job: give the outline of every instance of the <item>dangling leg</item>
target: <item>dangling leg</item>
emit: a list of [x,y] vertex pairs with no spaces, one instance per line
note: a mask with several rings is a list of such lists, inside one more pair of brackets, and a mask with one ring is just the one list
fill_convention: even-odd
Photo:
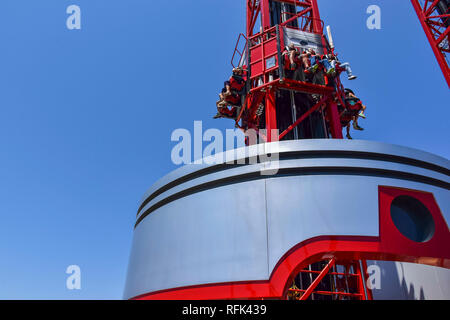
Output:
[[348,76],[348,80],[353,80],[357,78],[354,74],[353,76],[352,70],[349,63],[347,62],[345,63],[340,64],[340,67],[345,69],[346,72]]
[[347,134],[346,135],[347,139],[352,139],[352,137],[350,135],[350,122],[349,122],[346,127]]
[[366,106],[364,105],[362,105],[362,110],[358,115],[358,116],[364,118],[362,119],[366,119],[365,113],[364,113],[366,109]]
[[213,117],[213,119],[217,119],[223,117],[222,112],[221,112],[223,108],[227,105],[223,95],[222,93],[218,95],[220,99],[216,102],[217,111],[219,112]]
[[353,128],[356,130],[363,131],[364,129],[358,125],[358,116],[353,116]]

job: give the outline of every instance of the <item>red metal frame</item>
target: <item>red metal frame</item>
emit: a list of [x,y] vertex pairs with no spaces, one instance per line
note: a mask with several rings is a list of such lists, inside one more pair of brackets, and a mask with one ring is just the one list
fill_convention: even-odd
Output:
[[279,139],[281,140],[286,134],[290,132],[297,126],[305,119],[311,114],[316,111],[321,107],[323,106],[325,102],[329,99],[326,95],[323,99],[319,101],[316,105],[312,107],[306,112],[296,120],[296,122],[287,128],[284,132],[279,135]]
[[[331,296],[333,300],[341,299],[372,300],[372,296],[366,293],[366,288],[364,284],[365,278],[363,270],[367,270],[367,265],[365,260],[363,260],[366,266],[365,268],[360,266],[364,263],[357,261],[338,261],[334,258],[331,258],[326,266],[320,271],[310,270],[313,266],[311,265],[306,269],[301,270],[299,274],[301,280],[302,286],[304,278],[308,279],[308,275],[312,278],[314,274],[318,275],[311,283],[306,290],[304,289],[300,289],[293,283],[292,287],[288,289],[287,298],[290,300],[303,300],[314,299],[318,296]],[[338,264],[346,270],[342,273],[333,271]],[[325,290],[316,290],[315,288],[324,281]],[[325,276],[329,276],[326,282],[325,280]]]
[[[281,58],[284,42],[282,28],[295,28],[320,35],[325,52],[329,46],[327,41],[323,34],[324,26],[320,16],[317,0],[276,0],[295,6],[297,12],[281,12],[281,16],[288,17],[281,24],[275,26],[271,24],[270,0],[247,0],[247,19],[246,36],[240,34],[232,60],[237,52],[243,58],[243,52],[239,51],[237,47],[242,36],[247,40],[246,46],[248,60],[245,64],[249,70],[248,82],[250,83],[244,105],[236,121],[236,126],[244,130],[265,128],[269,132],[266,142],[281,140],[297,126],[304,121],[307,117],[298,118],[287,130],[282,131],[280,136],[275,137],[270,134],[271,130],[277,129],[277,109],[275,95],[278,89],[284,89],[327,97],[322,103],[327,106],[322,109],[327,121],[331,138],[342,139],[341,115],[338,111],[336,104],[345,105],[342,98],[343,90],[339,77],[335,77],[336,89],[325,86],[290,80],[285,78]],[[449,52],[448,37],[450,30],[445,20],[450,16],[449,12],[440,14],[437,10],[440,0],[411,0],[447,82],[450,88],[450,71],[446,57]],[[265,124],[256,113],[262,102],[267,104],[264,116]],[[292,27],[292,21],[297,21],[298,27]],[[262,24],[260,28],[255,28],[258,21]],[[271,60],[272,64],[268,65],[267,61]],[[338,74],[344,70],[337,69]],[[329,49],[333,52],[333,48]]]
[[[355,262],[362,259],[363,269],[367,270],[364,260],[372,260],[395,261],[417,263],[446,268],[450,268],[450,250],[447,245],[450,241],[450,232],[433,194],[421,191],[385,186],[379,186],[379,236],[322,236],[306,240],[291,248],[278,262],[268,280],[210,284],[177,288],[149,293],[134,298],[137,299],[189,299],[263,299],[267,298],[286,299],[294,277],[309,265],[320,261],[335,259],[340,265],[342,261],[348,265],[353,264],[357,274],[361,275],[357,281],[355,290],[361,299],[364,291],[363,279],[367,276]],[[433,238],[424,243],[415,242],[402,235],[395,226],[390,215],[391,202],[397,197],[402,195],[411,196],[422,202],[432,214],[435,224],[435,230]],[[342,296],[349,296],[350,292],[340,292]],[[368,290],[366,299],[370,299],[372,293]],[[324,292],[315,292],[310,293],[325,294]],[[337,295],[338,291],[331,293]],[[351,274],[348,269],[346,274]]]
[[307,300],[317,286],[327,274],[331,268],[335,264],[336,260],[335,258],[331,258],[329,262],[325,267],[319,274],[309,287],[303,294],[300,299],[301,300]]
[[[266,142],[281,140],[308,117],[301,117],[285,130],[277,137],[271,136],[270,131],[277,128],[277,109],[275,95],[278,89],[284,89],[323,96],[322,102],[326,107],[322,109],[328,124],[331,138],[342,139],[341,115],[338,111],[337,104],[345,105],[342,98],[343,87],[338,76],[336,78],[336,89],[325,86],[290,80],[285,78],[281,58],[284,42],[282,28],[291,28],[294,20],[298,21],[298,29],[320,35],[325,52],[329,46],[327,41],[323,34],[324,26],[320,16],[317,0],[277,0],[288,4],[295,5],[296,13],[288,12],[281,12],[282,17],[289,17],[279,25],[273,26],[270,20],[270,0],[247,0],[247,21],[246,36],[241,34],[236,45],[243,36],[247,39],[246,48],[248,55],[248,60],[245,64],[249,70],[248,82],[250,83],[244,105],[236,121],[236,126],[244,130],[249,128],[258,129],[264,128],[269,132]],[[450,30],[445,20],[450,16],[449,12],[443,14],[437,11],[440,0],[411,0],[423,27],[447,82],[450,88],[450,71],[446,57],[449,52],[448,37]],[[265,123],[255,114],[262,101],[266,103],[265,118]],[[261,27],[255,30],[257,21],[261,22]],[[238,51],[236,46],[233,60],[236,52],[242,57],[243,53]],[[271,60],[272,64],[268,65],[267,61]],[[338,68],[338,74],[343,71]],[[320,107],[316,105],[313,111]],[[313,112],[309,110],[308,115]]]
[[245,39],[245,43],[247,43],[248,40],[245,35],[241,33],[242,34],[239,34],[237,42],[235,48],[234,52],[231,59],[231,65],[235,68],[238,66],[234,64],[234,60],[237,52],[240,58],[239,60],[241,60],[244,54],[244,50],[246,50],[246,44],[244,49],[239,50],[239,45],[241,42],[241,38],[243,38]]
[[[327,113],[326,118],[330,124],[332,138],[342,139],[342,129],[340,119],[334,99],[335,89],[331,87],[286,79],[281,60],[281,52],[284,47],[283,33],[281,28],[286,27],[294,20],[298,21],[298,29],[320,35],[324,49],[326,54],[327,43],[323,33],[324,25],[320,17],[317,1],[313,0],[300,1],[296,0],[279,0],[282,2],[295,5],[297,13],[289,13],[291,17],[279,25],[272,26],[270,19],[270,0],[247,0],[247,47],[249,59],[248,65],[249,73],[248,81],[250,85],[245,104],[236,120],[236,125],[244,130],[250,128],[264,128],[268,131],[266,142],[278,141],[282,139],[312,113],[324,105],[328,107],[322,109]],[[276,101],[275,95],[278,89],[284,89],[322,96],[321,102],[310,109],[307,114],[302,116],[277,137],[271,135],[272,130],[277,129]],[[255,113],[262,101],[265,101],[265,123],[261,123]],[[254,32],[258,18],[262,26],[258,32]],[[273,65],[267,66],[268,60],[272,60]],[[239,125],[240,120],[245,120],[245,125]],[[338,81],[338,91],[342,87]],[[278,77],[273,75],[278,71]]]
[[[368,280],[369,276],[367,272],[368,268],[366,260],[362,260],[361,262],[363,270],[363,279],[365,283],[367,283],[366,280],[367,278]],[[373,300],[372,289],[366,286],[367,301],[368,300]]]
[[411,0],[413,6],[416,12],[437,60],[449,87],[450,87],[450,69],[446,55],[450,53],[449,44],[449,36],[450,28],[447,23],[443,23],[443,19],[449,19],[450,15],[450,11],[444,14],[440,14],[437,10],[440,0],[423,0],[422,3],[417,0]]

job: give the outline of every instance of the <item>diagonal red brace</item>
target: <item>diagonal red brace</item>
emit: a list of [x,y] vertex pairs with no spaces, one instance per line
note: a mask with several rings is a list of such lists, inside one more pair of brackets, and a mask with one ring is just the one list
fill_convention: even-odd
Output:
[[317,277],[311,284],[301,297],[300,300],[307,300],[317,286],[322,280],[329,271],[331,267],[335,264],[335,258],[332,258],[327,265],[321,272]]
[[284,132],[280,134],[279,139],[280,140],[287,134],[291,131],[305,119],[312,113],[318,109],[325,103],[328,98],[329,100],[329,96],[325,96],[315,105],[311,108],[299,118],[298,118],[296,122],[288,127]]

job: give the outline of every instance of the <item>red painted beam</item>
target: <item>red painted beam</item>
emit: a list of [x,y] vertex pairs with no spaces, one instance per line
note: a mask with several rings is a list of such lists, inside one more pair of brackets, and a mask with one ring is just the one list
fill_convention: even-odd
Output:
[[323,34],[323,29],[322,27],[320,15],[318,7],[317,0],[311,0],[312,9],[313,17],[313,30],[314,32],[319,34]]
[[299,118],[297,119],[295,123],[291,125],[281,134],[280,133],[279,140],[280,140],[287,134],[291,131],[303,121],[312,113],[317,110],[325,103],[328,98],[329,100],[329,96],[325,96],[325,97],[321,99],[318,103],[311,108]]
[[322,280],[328,272],[335,262],[335,258],[332,258],[327,265],[317,277],[311,284],[310,286],[301,297],[300,300],[307,300],[317,286]]
[[271,27],[270,14],[270,5],[269,0],[260,0],[261,12],[261,20],[263,31]]
[[[448,86],[450,89],[450,69],[447,62],[444,52],[445,51],[438,46],[443,39],[436,39],[431,30],[431,26],[426,22],[429,21],[429,14],[433,11],[435,7],[438,2],[436,1],[433,2],[430,7],[422,8],[418,0],[410,0],[415,10],[421,24],[423,28],[441,69],[446,80]],[[443,34],[447,33],[447,29]]]
[[272,130],[276,130],[277,129],[276,106],[275,91],[273,89],[269,89],[266,93],[266,126],[267,142],[274,142],[279,140],[279,137],[272,134]]
[[337,139],[341,139],[343,138],[342,131],[342,126],[340,120],[340,116],[338,110],[337,103],[334,101],[330,101],[327,108],[327,112],[329,116],[330,129],[332,137],[332,138]]

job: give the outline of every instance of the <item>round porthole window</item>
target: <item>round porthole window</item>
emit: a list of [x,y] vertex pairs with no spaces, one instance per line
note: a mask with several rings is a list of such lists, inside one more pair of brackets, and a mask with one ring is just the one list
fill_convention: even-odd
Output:
[[435,224],[432,215],[422,202],[410,196],[399,196],[393,200],[390,211],[392,220],[397,228],[404,236],[413,241],[418,242],[427,242],[433,237],[435,230]]

